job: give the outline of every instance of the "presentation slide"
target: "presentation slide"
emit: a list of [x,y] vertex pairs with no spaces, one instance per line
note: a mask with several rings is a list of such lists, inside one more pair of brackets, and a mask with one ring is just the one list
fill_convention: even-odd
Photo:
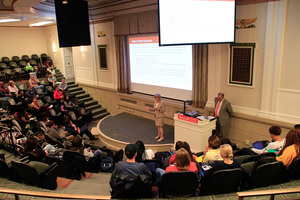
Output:
[[160,45],[186,44],[205,43],[213,43],[234,42],[235,28],[235,0],[159,0],[159,12],[160,34]]
[[150,94],[161,93],[162,96],[176,99],[187,100],[191,99],[192,81],[192,48],[190,45],[184,46],[177,46],[159,47],[158,36],[146,36],[144,37],[129,37],[129,52],[132,90],[138,92]]

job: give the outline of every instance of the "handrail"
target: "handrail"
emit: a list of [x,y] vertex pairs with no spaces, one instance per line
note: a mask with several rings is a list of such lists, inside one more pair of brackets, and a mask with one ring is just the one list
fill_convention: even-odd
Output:
[[238,198],[239,200],[243,200],[246,197],[261,196],[265,196],[270,195],[270,200],[274,200],[275,195],[284,194],[296,193],[300,193],[300,187],[295,187],[297,188],[278,189],[270,190],[252,191],[241,192],[237,192]]
[[111,196],[98,195],[92,195],[74,194],[55,193],[44,192],[34,191],[21,190],[4,188],[0,188],[0,193],[12,194],[15,195],[15,199],[18,200],[19,200],[19,195],[29,196],[42,197],[50,198],[69,199],[85,199],[104,200],[110,200],[111,198]]

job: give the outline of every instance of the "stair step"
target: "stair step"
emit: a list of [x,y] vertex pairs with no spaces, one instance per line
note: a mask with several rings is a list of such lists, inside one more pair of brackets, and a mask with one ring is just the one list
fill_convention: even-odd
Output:
[[68,85],[71,84],[69,85],[74,84],[76,83],[73,81],[66,81]]
[[94,99],[91,97],[87,97],[85,98],[80,99],[80,102],[84,102],[89,101]]
[[102,105],[96,104],[95,105],[85,106],[85,109],[89,111],[93,111],[94,109],[98,109],[102,107],[100,106]]
[[68,87],[69,89],[74,87],[78,87],[78,84],[68,84]]
[[96,116],[101,113],[107,112],[108,111],[104,108],[99,108],[91,110],[92,114],[92,116]]
[[93,116],[93,120],[97,120],[101,119],[110,114],[109,112],[105,112],[100,114],[99,114],[95,116]]
[[83,90],[78,91],[70,92],[70,94],[72,94],[76,95],[85,93],[85,91]]
[[89,94],[85,93],[81,94],[75,95],[78,100],[91,96]]
[[82,87],[72,87],[74,88],[69,88],[69,92],[71,92],[69,93],[82,90]]
[[84,102],[84,104],[86,107],[90,107],[89,106],[98,104],[98,101],[92,100]]
[[65,79],[65,77],[58,77],[57,80],[59,82],[61,82],[62,79]]
[[56,76],[57,75],[63,74],[60,72],[55,72]]

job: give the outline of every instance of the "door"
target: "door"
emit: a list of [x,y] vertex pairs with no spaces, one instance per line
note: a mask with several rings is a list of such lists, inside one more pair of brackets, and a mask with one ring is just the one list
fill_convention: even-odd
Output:
[[63,53],[64,51],[64,58],[65,74],[65,78],[67,79],[74,78],[74,73],[73,60],[72,51],[72,47],[66,47],[68,48],[64,48]]

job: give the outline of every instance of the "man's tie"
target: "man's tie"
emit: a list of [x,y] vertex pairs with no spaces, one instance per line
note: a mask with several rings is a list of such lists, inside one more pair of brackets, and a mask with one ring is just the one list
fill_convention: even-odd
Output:
[[218,117],[218,112],[220,104],[220,101],[218,101],[217,107],[215,113],[215,117]]

